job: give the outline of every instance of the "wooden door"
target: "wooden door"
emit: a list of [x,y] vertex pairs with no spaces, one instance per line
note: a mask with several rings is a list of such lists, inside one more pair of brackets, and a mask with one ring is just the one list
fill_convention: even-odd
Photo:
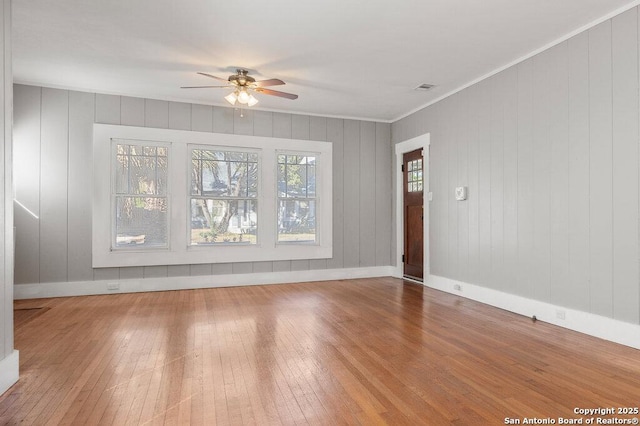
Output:
[[423,179],[424,162],[423,161],[422,149],[403,154],[403,192],[404,224],[404,239],[403,272],[405,276],[421,280],[423,279],[424,245],[423,237],[424,215],[423,207],[424,199],[423,192],[424,188]]

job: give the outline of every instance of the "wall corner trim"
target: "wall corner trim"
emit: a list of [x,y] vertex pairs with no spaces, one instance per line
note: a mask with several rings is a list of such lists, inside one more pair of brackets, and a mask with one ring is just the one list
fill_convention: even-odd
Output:
[[[640,349],[640,325],[625,322],[581,311],[506,293],[500,291],[439,276],[429,275],[425,282],[425,286],[463,297],[529,317],[535,315],[538,320],[595,337],[628,346],[633,348]],[[558,310],[564,313],[564,319],[558,319]]]
[[18,381],[19,375],[19,351],[15,349],[12,353],[2,360],[0,360],[0,395],[7,391],[10,387]]
[[[391,276],[395,269],[390,266],[368,267],[318,270],[272,272],[262,273],[214,275],[112,280],[44,283],[28,284],[18,284],[14,286],[14,300],[25,299],[76,296],[161,291],[211,288],[290,283],[335,280]],[[107,288],[118,288],[111,291]]]

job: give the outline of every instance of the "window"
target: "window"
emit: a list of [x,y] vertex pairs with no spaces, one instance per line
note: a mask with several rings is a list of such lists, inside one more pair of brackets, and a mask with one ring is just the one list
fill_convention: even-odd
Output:
[[113,267],[268,261],[330,258],[332,254],[332,143],[324,142],[99,124],[94,124],[93,158],[92,267]]
[[278,161],[278,243],[316,243],[316,156],[304,154],[278,154]]
[[191,150],[192,156],[190,209],[191,213],[190,228],[190,245],[214,244],[256,244],[257,238],[258,154],[250,152],[224,151],[197,148]]
[[167,196],[168,174],[168,151],[167,146],[135,141],[115,140],[113,146],[115,163],[113,168],[115,176],[112,192],[113,232],[112,249],[119,249],[134,247],[138,248],[166,248],[168,244],[168,200]]

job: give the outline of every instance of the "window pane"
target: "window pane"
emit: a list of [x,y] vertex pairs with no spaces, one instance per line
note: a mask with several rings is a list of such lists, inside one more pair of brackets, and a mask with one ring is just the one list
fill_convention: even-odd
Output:
[[306,197],[305,185],[306,187],[306,167],[295,164],[287,164],[286,182],[287,190],[286,197]]
[[192,180],[191,191],[192,195],[209,195],[217,197],[257,197],[257,165],[258,155],[253,153],[204,150],[192,150]]
[[298,198],[315,197],[315,166],[316,156],[292,155],[278,155],[278,185],[279,197],[287,197]]
[[[129,165],[128,161],[129,157],[124,155],[117,155],[116,165],[115,169],[116,177],[116,193],[129,193],[128,184],[129,180],[128,176],[129,170]],[[117,147],[121,147],[120,145]]]
[[191,230],[191,245],[199,245],[220,243],[225,244],[256,244],[257,224],[257,201],[249,199],[237,200],[202,199],[191,199]]
[[314,165],[309,165],[307,169],[307,196],[310,197],[315,197],[316,195],[316,171],[315,162],[314,160]]
[[159,197],[134,197],[118,196],[116,199],[116,238],[115,247],[139,246],[146,247],[166,247],[168,242],[167,209],[167,199]]
[[167,191],[167,181],[168,165],[166,148],[162,148],[163,155],[158,157],[157,153],[161,150],[154,146],[117,145],[115,150],[117,151],[115,168],[116,180],[116,193],[121,194],[131,194],[166,195]]
[[315,200],[279,200],[278,213],[278,242],[316,242],[315,204]]

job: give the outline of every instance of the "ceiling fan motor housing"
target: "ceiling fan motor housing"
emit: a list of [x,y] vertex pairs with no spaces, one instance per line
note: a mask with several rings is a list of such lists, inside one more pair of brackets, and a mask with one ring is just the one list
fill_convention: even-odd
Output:
[[231,75],[228,80],[233,84],[240,87],[248,86],[256,81],[255,78],[248,75],[248,70],[242,69],[237,69],[237,75]]

